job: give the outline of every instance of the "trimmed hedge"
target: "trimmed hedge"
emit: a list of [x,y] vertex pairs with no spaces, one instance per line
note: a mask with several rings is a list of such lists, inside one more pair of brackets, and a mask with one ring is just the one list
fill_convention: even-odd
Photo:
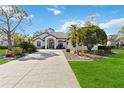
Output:
[[66,49],[66,52],[70,52],[70,49]]
[[110,46],[98,46],[98,50],[104,50],[105,53],[111,53],[111,49],[114,47]]
[[0,46],[0,49],[7,49],[7,47],[5,46]]
[[95,54],[98,55],[102,56],[106,53],[105,52],[104,50],[99,50],[95,51]]

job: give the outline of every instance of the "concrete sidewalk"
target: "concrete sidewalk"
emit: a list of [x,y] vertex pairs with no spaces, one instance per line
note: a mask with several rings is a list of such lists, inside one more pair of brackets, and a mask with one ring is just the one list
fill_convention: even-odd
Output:
[[15,60],[11,62],[1,65],[0,66],[0,87],[9,87],[16,88],[14,87],[22,88],[20,87],[27,88],[47,88],[80,88],[80,86],[77,80],[68,63],[62,51],[60,50],[39,50],[39,52],[33,54],[29,54],[29,55],[17,60]]

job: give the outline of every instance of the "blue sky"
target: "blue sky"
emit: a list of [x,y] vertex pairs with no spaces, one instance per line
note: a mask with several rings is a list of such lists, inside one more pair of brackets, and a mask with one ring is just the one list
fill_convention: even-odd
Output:
[[35,31],[42,30],[46,29],[50,27],[55,29],[57,31],[62,31],[66,32],[66,28],[71,24],[75,24],[80,22],[83,26],[84,22],[88,19],[88,17],[95,14],[97,17],[97,19],[96,20],[98,25],[105,30],[107,34],[116,34],[120,28],[121,27],[124,25],[124,6],[107,6],[99,5],[93,6],[81,5],[83,6],[75,5],[72,6],[72,5],[54,6],[46,6],[40,5],[42,6],[34,5],[31,6],[29,5],[25,6],[18,6],[21,8],[25,10],[29,13],[29,16],[32,21],[32,25],[30,26],[23,26],[23,30],[24,28],[28,34],[31,34],[35,32]]

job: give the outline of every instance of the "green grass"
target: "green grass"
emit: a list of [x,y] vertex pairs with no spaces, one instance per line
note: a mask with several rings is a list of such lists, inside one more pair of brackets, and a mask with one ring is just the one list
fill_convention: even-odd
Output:
[[1,59],[0,60],[0,65],[5,63],[9,62],[9,60]]
[[7,50],[8,49],[0,49],[0,55],[6,54]]
[[[0,59],[0,65],[6,63],[10,61],[4,59]],[[4,49],[0,49],[0,55],[6,54],[6,51],[8,50]]]
[[86,88],[124,88],[124,50],[120,50],[116,49],[114,50],[113,51],[117,53],[117,55],[112,57],[106,58],[108,59],[103,59],[96,61],[92,61],[86,62],[84,61],[80,62],[82,61],[75,62],[77,61],[69,62],[79,82],[81,87]]

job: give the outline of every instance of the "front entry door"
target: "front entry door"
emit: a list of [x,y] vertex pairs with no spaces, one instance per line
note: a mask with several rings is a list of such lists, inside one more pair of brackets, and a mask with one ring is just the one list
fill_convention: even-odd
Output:
[[50,42],[49,43],[48,48],[50,49],[54,49],[54,40],[52,39],[48,41]]

